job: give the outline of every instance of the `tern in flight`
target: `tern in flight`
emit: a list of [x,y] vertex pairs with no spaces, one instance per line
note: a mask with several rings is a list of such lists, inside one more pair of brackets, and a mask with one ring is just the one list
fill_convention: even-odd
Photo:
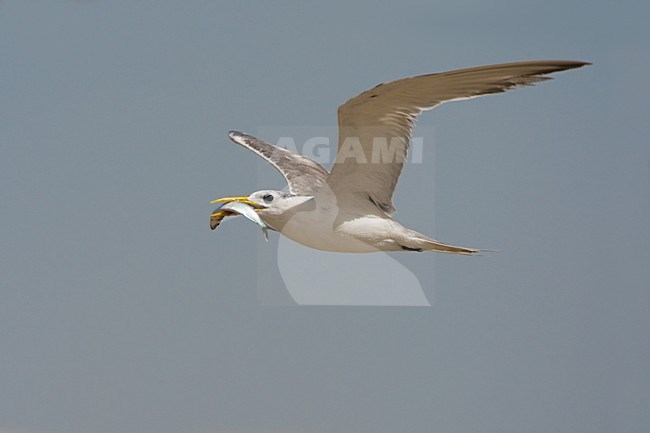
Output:
[[277,169],[286,179],[289,191],[261,190],[247,196],[227,197],[212,201],[223,205],[211,215],[210,225],[213,230],[225,216],[247,214],[240,209],[245,206],[252,214],[247,216],[262,226],[264,230],[268,227],[302,245],[320,250],[334,252],[364,253],[382,251],[432,251],[456,254],[473,255],[481,250],[444,244],[403,226],[392,218],[394,209],[392,197],[406,158],[414,122],[422,111],[431,109],[445,102],[467,99],[489,94],[498,93],[550,79],[547,74],[585,66],[590,63],[575,61],[548,61],[544,60],[492,65],[412,77],[381,84],[349,100],[338,109],[339,138],[337,157],[330,172],[311,159],[239,132],[229,132],[230,139],[260,156]]

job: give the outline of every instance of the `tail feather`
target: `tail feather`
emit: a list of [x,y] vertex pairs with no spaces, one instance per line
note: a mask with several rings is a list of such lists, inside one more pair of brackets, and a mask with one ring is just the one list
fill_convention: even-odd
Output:
[[422,242],[423,246],[422,250],[429,251],[433,251],[453,254],[470,255],[474,255],[484,250],[469,248],[457,246],[446,244],[433,240],[427,240]]
[[401,249],[412,251],[432,251],[452,254],[469,255],[474,255],[481,252],[488,251],[480,249],[461,247],[443,243],[427,237],[417,232],[411,232],[417,236],[414,236],[407,238],[407,242],[400,243]]

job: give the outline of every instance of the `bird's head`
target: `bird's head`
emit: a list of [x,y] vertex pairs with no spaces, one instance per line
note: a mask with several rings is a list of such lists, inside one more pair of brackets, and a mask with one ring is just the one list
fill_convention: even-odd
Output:
[[[262,218],[282,215],[287,211],[291,209],[299,209],[302,204],[314,198],[310,196],[296,196],[286,192],[275,190],[261,190],[246,196],[238,196],[221,198],[212,201],[211,204],[221,203],[240,202],[249,205],[254,208],[255,212],[259,213]],[[222,216],[218,208],[212,215],[214,217]]]
[[214,200],[211,202],[212,204],[221,203],[240,202],[252,206],[256,212],[261,212],[265,210],[274,208],[280,206],[282,201],[292,196],[284,192],[275,190],[261,190],[251,194],[248,196],[240,196],[226,197]]
[[257,209],[263,209],[275,207],[282,201],[292,196],[287,193],[281,191],[273,190],[261,190],[251,194],[247,198],[252,204]]

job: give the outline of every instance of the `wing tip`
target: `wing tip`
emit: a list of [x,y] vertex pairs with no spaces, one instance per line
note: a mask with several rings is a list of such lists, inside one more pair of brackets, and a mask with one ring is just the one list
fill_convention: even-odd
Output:
[[237,131],[228,131],[228,136],[234,143],[245,146],[245,147],[249,147],[247,143],[247,138],[249,141],[252,137],[244,133]]
[[552,79],[552,77],[546,77],[546,75],[569,70],[583,67],[592,65],[592,63],[585,61],[563,60],[556,60],[554,61],[549,61],[548,64],[552,69],[540,72],[535,75],[548,79]]
[[573,69],[592,65],[592,62],[585,61],[571,60],[559,60],[561,61],[557,61],[558,65],[558,66],[562,67],[562,70]]

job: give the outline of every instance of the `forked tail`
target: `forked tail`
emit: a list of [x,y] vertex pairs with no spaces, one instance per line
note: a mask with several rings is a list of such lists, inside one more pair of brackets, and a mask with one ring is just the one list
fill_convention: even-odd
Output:
[[433,251],[454,254],[469,255],[473,255],[485,250],[469,248],[451,245],[432,240],[428,241],[424,242],[424,251]]
[[400,245],[403,250],[412,251],[432,251],[452,254],[471,255],[486,251],[486,250],[456,246],[443,243],[427,237],[417,232],[411,231],[413,236],[411,236],[401,242]]

